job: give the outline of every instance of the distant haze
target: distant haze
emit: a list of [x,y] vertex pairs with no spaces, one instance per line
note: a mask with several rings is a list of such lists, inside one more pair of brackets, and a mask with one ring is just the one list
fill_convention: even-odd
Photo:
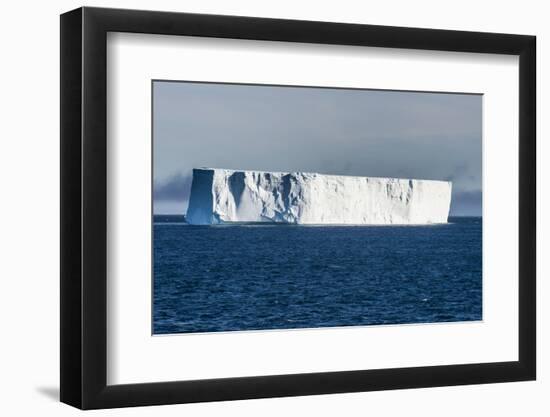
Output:
[[153,86],[154,194],[154,214],[184,214],[188,203],[192,168],[205,167],[289,172],[302,171],[341,175],[448,180],[453,182],[451,215],[481,215],[482,175],[482,95],[298,87],[291,87],[155,81]]

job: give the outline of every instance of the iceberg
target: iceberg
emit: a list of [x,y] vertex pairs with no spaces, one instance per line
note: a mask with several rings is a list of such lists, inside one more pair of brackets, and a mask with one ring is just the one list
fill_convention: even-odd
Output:
[[186,221],[193,225],[206,225],[232,223],[279,223],[311,225],[398,225],[447,223],[450,208],[452,183],[444,181],[329,175],[301,172],[269,172],[202,168],[194,170]]

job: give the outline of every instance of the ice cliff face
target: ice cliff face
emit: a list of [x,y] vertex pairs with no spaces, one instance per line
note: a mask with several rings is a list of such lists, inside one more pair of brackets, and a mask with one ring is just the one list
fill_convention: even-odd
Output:
[[451,198],[451,183],[445,181],[339,176],[297,172],[291,173],[249,171],[237,171],[221,169],[194,169],[190,200],[186,218],[188,223],[202,225],[241,222],[268,222],[302,224],[345,224],[349,225],[414,224],[447,223]]

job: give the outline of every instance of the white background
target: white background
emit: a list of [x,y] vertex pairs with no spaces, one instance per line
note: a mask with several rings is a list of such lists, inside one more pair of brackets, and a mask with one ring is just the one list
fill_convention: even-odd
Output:
[[[2,55],[2,148],[0,164],[3,202],[0,212],[3,223],[0,236],[2,245],[0,318],[3,330],[0,360],[2,399],[0,409],[6,415],[73,415],[78,411],[56,402],[58,390],[58,351],[59,195],[58,142],[59,92],[58,14],[82,4],[72,1],[60,1],[53,4],[29,1],[4,5],[1,29]],[[550,224],[540,213],[550,210],[549,191],[541,186],[550,180],[550,169],[541,162],[550,158],[549,148],[543,144],[539,149],[539,365],[537,382],[320,396],[299,398],[262,400],[103,411],[93,414],[150,415],[264,415],[299,414],[394,415],[450,416],[479,415],[548,415],[550,407],[546,394],[550,391],[550,366],[545,354],[549,350],[550,330],[544,318],[550,316],[549,304],[541,301],[550,297],[550,288],[545,278],[550,272],[548,257]],[[434,1],[355,2],[244,1],[234,0],[230,2],[209,0],[180,2],[159,0],[154,2],[138,1],[103,2],[89,1],[88,5],[307,19],[394,25],[536,34],[538,38],[538,135],[540,144],[548,129],[546,120],[542,120],[550,85],[539,76],[548,70],[550,28],[547,24],[544,2],[524,1],[520,3],[465,1],[449,3]]]
[[[316,45],[125,34],[110,34],[108,40],[108,274],[108,384],[115,384],[295,373],[508,361],[517,361],[517,274],[509,273],[518,269],[517,221],[518,147],[518,58],[513,56]],[[427,325],[350,327],[344,328],[178,335],[151,337],[151,188],[151,79],[171,79],[327,86],[483,93],[483,322],[441,323]],[[504,223],[508,239],[501,239]]]

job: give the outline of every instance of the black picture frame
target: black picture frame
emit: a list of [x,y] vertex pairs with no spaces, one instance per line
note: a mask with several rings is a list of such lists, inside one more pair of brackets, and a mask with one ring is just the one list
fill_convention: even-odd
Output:
[[[536,376],[536,105],[536,40],[533,36],[303,21],[243,17],[95,8],[83,7],[61,15],[61,341],[61,401],[82,409],[90,409],[336,393],[533,380]],[[328,44],[517,55],[519,62],[519,350],[519,361],[435,366],[232,378],[107,386],[107,304],[106,266],[107,228],[106,40],[108,32],[122,32]]]

